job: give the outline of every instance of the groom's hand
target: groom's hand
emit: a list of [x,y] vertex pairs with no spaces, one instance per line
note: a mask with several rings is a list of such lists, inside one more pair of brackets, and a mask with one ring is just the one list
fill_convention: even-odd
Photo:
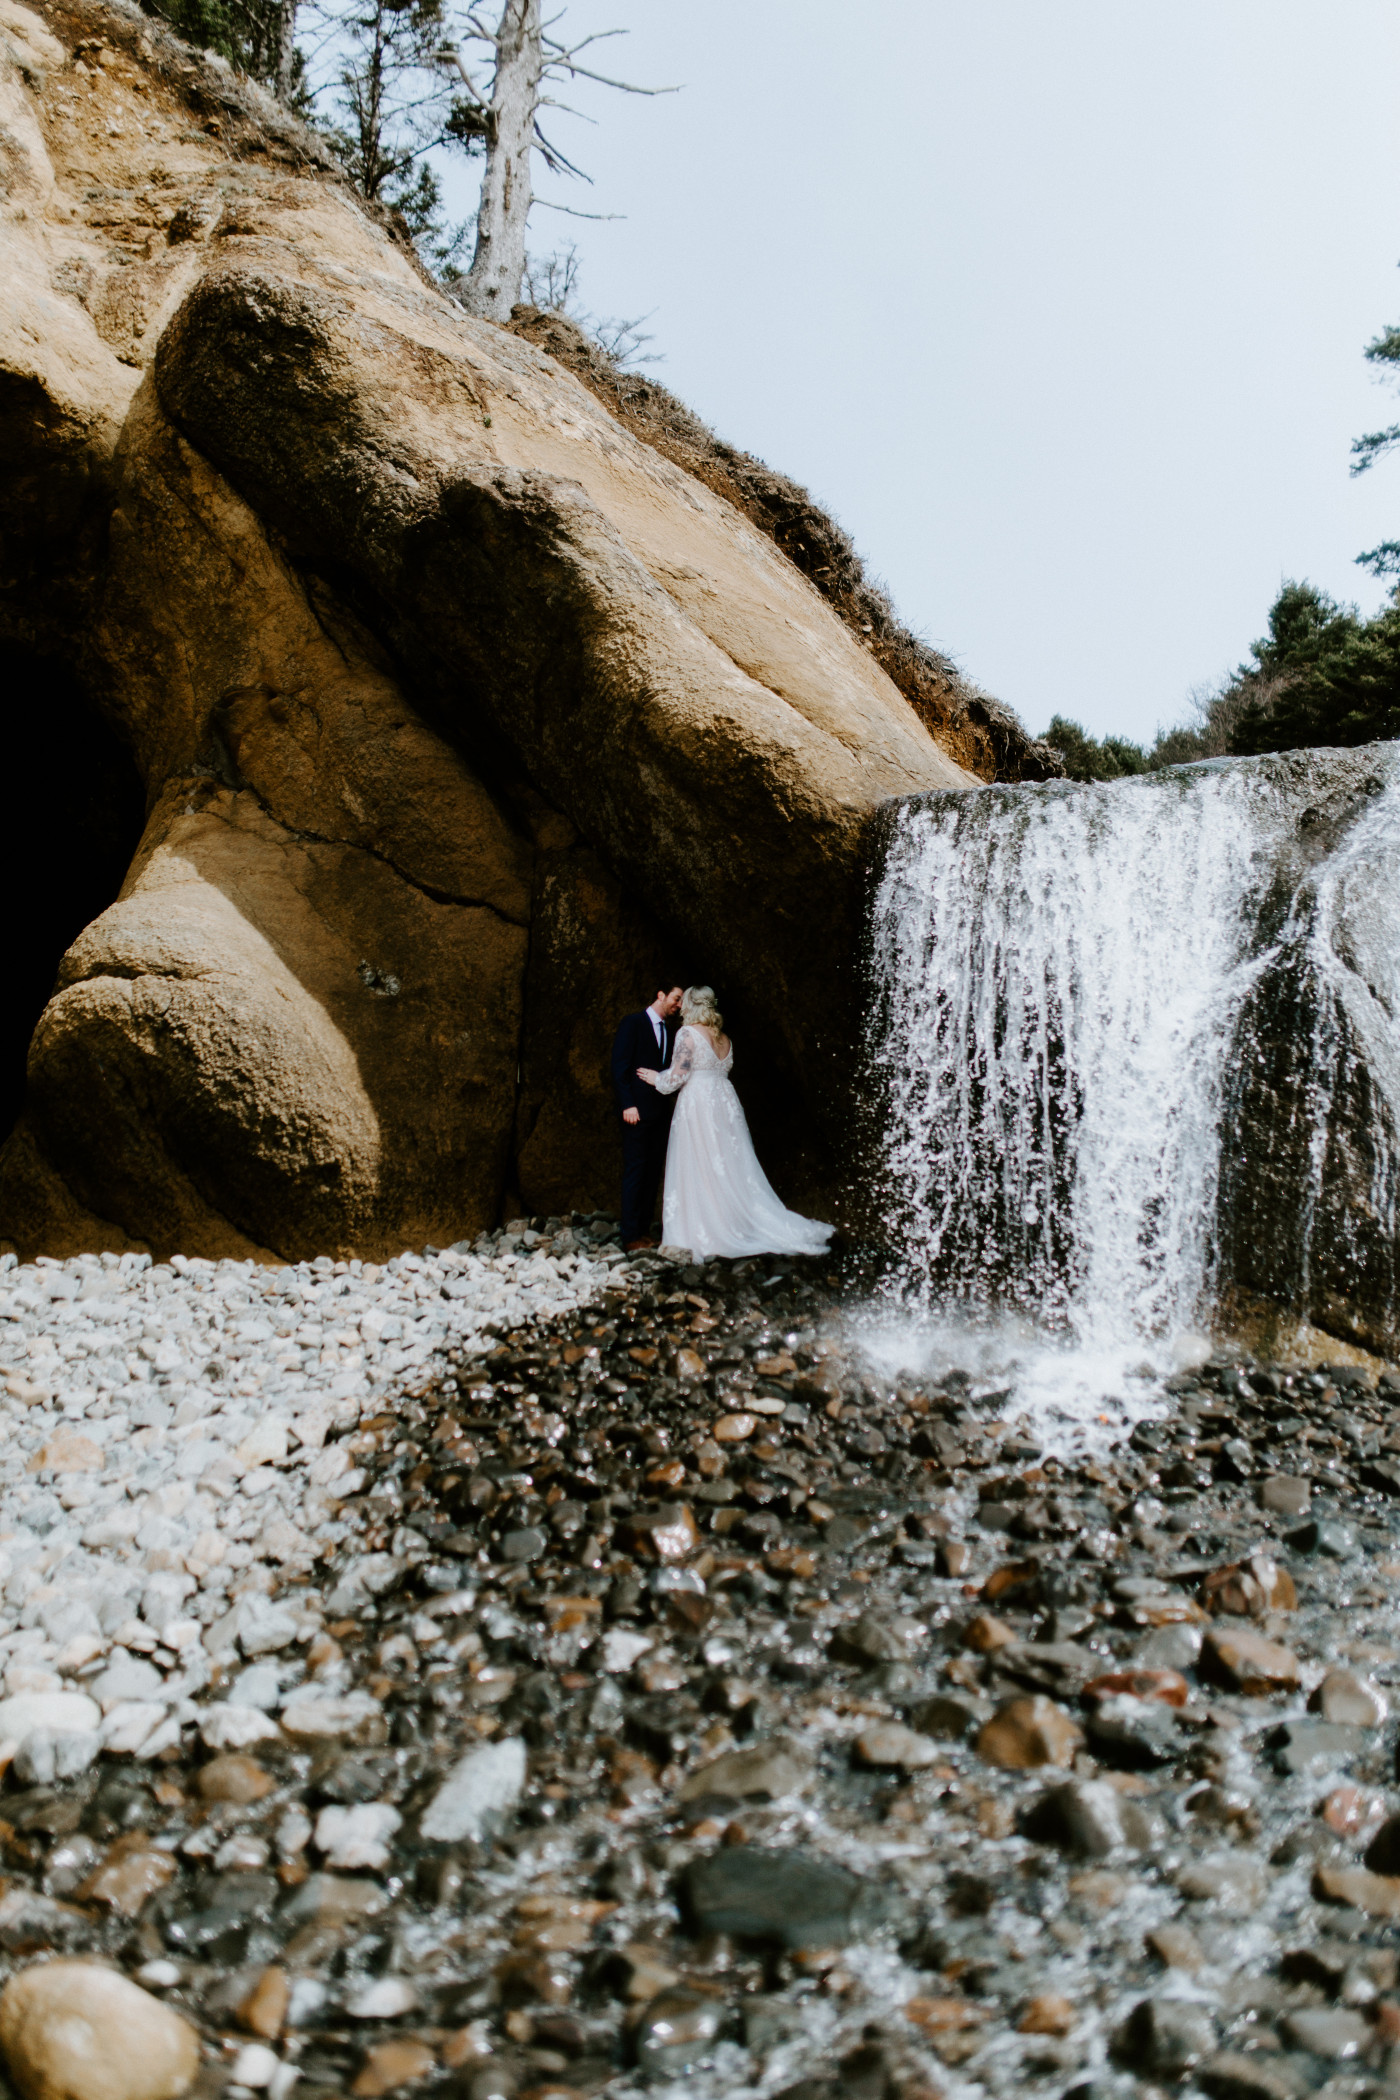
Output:
[[640,1123],[640,1114],[638,1109],[631,1107],[624,1110],[622,1118],[625,1124],[636,1125]]

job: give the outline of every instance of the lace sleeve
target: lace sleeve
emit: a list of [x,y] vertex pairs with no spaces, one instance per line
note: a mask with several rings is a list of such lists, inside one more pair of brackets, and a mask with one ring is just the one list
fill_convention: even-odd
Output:
[[657,1091],[662,1094],[668,1094],[678,1091],[692,1074],[694,1062],[694,1038],[690,1028],[683,1028],[677,1038],[670,1067],[658,1072],[655,1084]]

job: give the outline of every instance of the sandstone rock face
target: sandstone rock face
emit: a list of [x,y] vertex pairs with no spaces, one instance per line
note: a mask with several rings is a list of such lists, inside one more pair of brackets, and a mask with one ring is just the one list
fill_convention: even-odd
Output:
[[605,1060],[614,1018],[670,979],[703,975],[723,989],[757,1102],[784,1103],[797,1124],[837,1127],[865,826],[888,796],[972,782],[798,567],[738,507],[617,422],[594,395],[533,343],[464,315],[328,172],[324,148],[252,89],[145,18],[96,0],[0,1],[0,119],[10,186],[0,205],[0,245],[13,293],[0,320],[0,642],[49,653],[76,677],[136,758],[149,814],[126,882],[69,949],[29,1050],[27,1113],[0,1156],[0,1233],[27,1253],[100,1245],[270,1257],[392,1248],[476,1232],[508,1201],[543,1210],[612,1202],[617,1160]]

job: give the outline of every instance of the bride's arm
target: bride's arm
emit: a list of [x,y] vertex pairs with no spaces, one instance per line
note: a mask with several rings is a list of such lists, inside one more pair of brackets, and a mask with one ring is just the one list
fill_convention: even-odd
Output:
[[679,1033],[670,1067],[655,1074],[652,1081],[659,1093],[668,1094],[678,1091],[692,1074],[694,1058],[694,1038],[690,1028],[683,1028]]

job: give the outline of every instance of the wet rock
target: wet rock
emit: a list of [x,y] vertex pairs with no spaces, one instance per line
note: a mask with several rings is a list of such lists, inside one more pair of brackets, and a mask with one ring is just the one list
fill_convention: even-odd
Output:
[[1325,2058],[1346,2058],[1358,2055],[1369,2046],[1374,2036],[1374,2028],[1361,2014],[1341,2008],[1331,2009],[1308,2008],[1291,2013],[1283,2022],[1283,2033],[1291,2046]]
[[1265,1696],[1272,1692],[1295,1690],[1301,1681],[1298,1660],[1290,1649],[1243,1628],[1213,1626],[1204,1638],[1201,1661],[1203,1670],[1217,1682],[1250,1696]]
[[55,1961],[32,1967],[11,1978],[0,1997],[0,2045],[10,2077],[26,2100],[176,2100],[190,2089],[199,2067],[198,2036],[179,2014],[110,1969],[85,1962]]
[[1018,1638],[1013,1628],[1003,1620],[992,1615],[983,1613],[975,1616],[968,1626],[964,1637],[965,1645],[978,1654],[989,1655],[1004,1648],[1013,1648],[1018,1645]]
[[1260,1619],[1272,1612],[1284,1612],[1296,1609],[1297,1597],[1292,1578],[1268,1555],[1258,1552],[1246,1562],[1228,1564],[1211,1572],[1202,1584],[1201,1601],[1210,1612]]
[[874,1895],[868,1884],[839,1865],[795,1851],[774,1851],[738,1844],[691,1862],[681,1877],[682,1909],[692,1930],[700,1935],[725,1934],[737,1939],[772,1943],[795,1949],[844,1945],[851,1938],[860,1918],[869,1912]]
[[1387,1706],[1384,1697],[1374,1685],[1350,1670],[1333,1667],[1309,1696],[1309,1711],[1320,1713],[1326,1722],[1358,1729],[1370,1729],[1380,1726],[1387,1716]]
[[1081,1728],[1063,1708],[1042,1695],[1008,1700],[982,1728],[977,1739],[978,1754],[985,1760],[1004,1769],[1028,1769],[1044,1765],[1068,1766],[1085,1741]]
[[276,1782],[263,1766],[252,1758],[235,1754],[225,1754],[212,1759],[200,1769],[197,1780],[199,1793],[205,1801],[250,1805],[274,1791]]
[[632,2035],[636,2060],[642,2070],[656,2076],[677,2077],[696,2068],[712,2050],[723,2029],[727,2009],[723,1998],[683,1988],[665,1990],[645,2005]]
[[677,1798],[682,1804],[712,1796],[742,1799],[777,1800],[800,1790],[812,1775],[811,1755],[785,1738],[775,1739],[725,1753],[687,1776],[677,1791]]
[[1118,2038],[1117,2052],[1125,2063],[1152,2075],[1179,2078],[1191,2071],[1213,2052],[1216,2041],[1215,2025],[1207,2008],[1191,2001],[1166,1998],[1143,1999],[1131,2012]]
[[1400,1918],[1400,1877],[1372,1871],[1365,1867],[1347,1867],[1322,1862],[1314,1871],[1312,1885],[1314,1894],[1322,1901],[1350,1907],[1372,1917],[1387,1919]]
[[912,1725],[924,1736],[950,1741],[962,1740],[992,1717],[992,1709],[989,1703],[973,1696],[952,1694],[940,1694],[919,1704],[911,1714]]
[[1214,2100],[1298,2100],[1307,2083],[1292,2065],[1259,2052],[1227,2051],[1209,2057],[1194,2070],[1195,2082]]
[[885,1722],[863,1731],[855,1740],[855,1754],[862,1764],[877,1769],[897,1769],[909,1772],[924,1769],[937,1762],[942,1753],[935,1740],[897,1722]]
[[1086,1725],[1089,1743],[1097,1754],[1108,1763],[1132,1767],[1147,1767],[1171,1762],[1183,1748],[1171,1710],[1157,1699],[1143,1699],[1127,1693],[1105,1698],[1090,1713]]
[[922,1630],[915,1621],[887,1618],[869,1612],[861,1615],[851,1626],[840,1629],[832,1642],[832,1655],[839,1660],[870,1664],[894,1663],[908,1660],[915,1651],[915,1645]]
[[1177,1669],[1143,1667],[1135,1669],[1105,1673],[1092,1678],[1084,1687],[1083,1696],[1086,1703],[1095,1704],[1125,1695],[1140,1701],[1156,1701],[1172,1708],[1181,1708],[1187,1704],[1190,1694],[1186,1680]]
[[1346,1765],[1364,1748],[1365,1737],[1361,1730],[1324,1721],[1298,1721],[1289,1723],[1272,1733],[1269,1739],[1273,1759],[1280,1770],[1297,1774],[1314,1774],[1335,1770]]
[[127,1919],[139,1916],[148,1899],[172,1880],[178,1871],[176,1858],[167,1850],[153,1849],[144,1833],[135,1833],[114,1845],[97,1868],[76,1892],[81,1900],[103,1905]]
[[1064,2037],[1073,2032],[1078,2022],[1078,2015],[1072,2000],[1055,1993],[1043,1993],[1033,1998],[1027,2003],[1017,2024],[1017,2031],[1023,2034]]
[[1153,1629],[1141,1638],[1134,1649],[1134,1663],[1141,1668],[1177,1673],[1196,1667],[1202,1648],[1202,1630],[1198,1625],[1187,1622],[1178,1622]]
[[471,1752],[457,1763],[419,1820],[422,1837],[448,1843],[470,1840],[478,1843],[501,1827],[516,1806],[524,1787],[527,1769],[527,1754],[523,1740],[511,1737]]
[[236,2005],[236,2016],[247,2031],[267,2041],[274,2041],[282,2031],[290,2001],[290,1987],[286,1971],[275,1965],[269,1965],[262,1970],[251,1987]]
[[1103,1858],[1126,1842],[1121,1796],[1105,1781],[1072,1781],[1048,1789],[1024,1814],[1023,1827],[1029,1836],[1085,1858]]
[[1193,1975],[1206,1965],[1206,1956],[1195,1934],[1184,1924],[1169,1922],[1156,1928],[1146,1936],[1146,1947],[1168,1968],[1178,1969]]
[[1310,1508],[1310,1482],[1302,1477],[1279,1475],[1270,1477],[1260,1484],[1258,1498],[1260,1507],[1270,1513],[1290,1518],[1306,1517]]
[[1188,1864],[1179,1870],[1175,1878],[1178,1891],[1190,1901],[1215,1904],[1228,1915],[1247,1915],[1256,1909],[1263,1899],[1267,1884],[1266,1870],[1258,1859],[1248,1854],[1220,1853]]
[[[1392,1816],[1385,1821],[1373,1837],[1364,1855],[1365,1865],[1375,1873],[1386,1876],[1400,1875],[1400,1816]],[[1356,1804],[1339,1804],[1338,1820],[1347,1820],[1347,1811],[1364,1813],[1364,1803],[1359,1796]]]
[[[1385,1802],[1380,1795],[1348,1783],[1331,1790],[1318,1805],[1315,1812],[1328,1830],[1339,1837],[1357,1842],[1378,1837],[1385,1818]],[[1380,1872],[1400,1872],[1400,1845],[1368,1863]]]
[[1329,1558],[1340,1560],[1349,1559],[1356,1551],[1356,1536],[1349,1526],[1339,1520],[1327,1519],[1311,1521],[1288,1534],[1288,1544],[1296,1551],[1309,1554],[1317,1553]]
[[401,2036],[373,2045],[366,2053],[362,2067],[349,2089],[357,2100],[380,2100],[382,2096],[427,2078],[437,2067],[435,2054],[430,2046],[409,2036]]
[[622,1525],[622,1542],[626,1549],[644,1558],[666,1564],[684,1561],[700,1545],[700,1534],[690,1508],[683,1504],[672,1504],[632,1516]]
[[547,1552],[549,1544],[548,1534],[536,1527],[524,1527],[504,1533],[501,1539],[499,1550],[501,1558],[508,1563],[521,1564],[540,1559]]

